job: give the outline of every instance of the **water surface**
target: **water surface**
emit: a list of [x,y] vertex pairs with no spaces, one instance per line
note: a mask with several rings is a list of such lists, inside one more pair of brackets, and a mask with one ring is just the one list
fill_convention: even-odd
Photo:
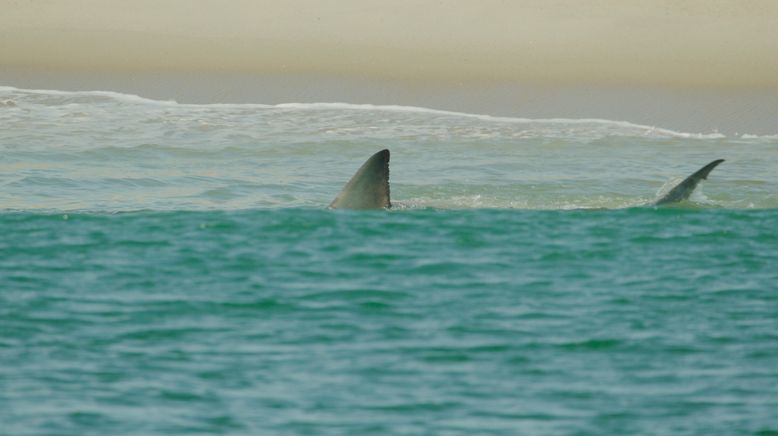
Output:
[[[606,120],[535,120],[489,117],[410,108],[343,105],[183,105],[106,92],[74,93],[0,88],[0,361],[0,433],[7,434],[543,434],[773,434],[778,431],[778,269],[777,137],[686,133]],[[332,211],[324,208],[365,158],[385,146],[392,150],[392,192],[398,211]],[[727,158],[690,202],[674,208],[633,207],[652,201],[661,189],[715,158]]]

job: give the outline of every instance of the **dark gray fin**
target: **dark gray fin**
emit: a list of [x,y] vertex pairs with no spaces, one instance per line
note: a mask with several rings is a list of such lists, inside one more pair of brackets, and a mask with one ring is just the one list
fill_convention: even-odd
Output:
[[724,159],[718,159],[706,165],[688,177],[672,189],[665,195],[654,203],[656,205],[660,205],[682,201],[688,199],[695,189],[701,180],[707,179],[707,177],[712,170],[721,163],[724,162]]
[[387,148],[374,154],[363,164],[328,207],[333,208],[356,209],[378,209],[391,207],[389,183],[389,167],[390,153]]

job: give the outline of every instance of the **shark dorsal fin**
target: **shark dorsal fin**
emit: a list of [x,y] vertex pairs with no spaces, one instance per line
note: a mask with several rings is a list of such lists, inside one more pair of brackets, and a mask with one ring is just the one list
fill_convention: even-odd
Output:
[[707,179],[707,177],[712,170],[721,163],[724,162],[724,159],[718,159],[709,163],[685,179],[653,204],[659,205],[683,201],[689,198],[701,180]]
[[389,184],[389,167],[390,153],[387,148],[374,154],[363,164],[328,207],[333,208],[356,209],[370,209],[391,208]]

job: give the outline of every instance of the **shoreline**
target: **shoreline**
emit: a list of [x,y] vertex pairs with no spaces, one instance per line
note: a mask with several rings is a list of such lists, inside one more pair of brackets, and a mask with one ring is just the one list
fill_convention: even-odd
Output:
[[774,0],[631,0],[623,3],[606,0],[445,0],[421,3],[415,0],[341,0],[331,4],[315,0],[233,0],[227,5],[215,0],[55,0],[0,0],[0,84],[30,89],[107,90],[184,103],[247,103],[338,102],[412,106],[488,115],[533,118],[598,118],[628,122],[693,133],[778,134],[774,116],[778,109],[778,5]]
[[189,72],[169,73],[111,73],[88,71],[8,68],[0,71],[0,86],[10,86],[22,89],[43,89],[67,91],[113,91],[158,100],[173,100],[179,103],[250,103],[269,104],[292,103],[343,103],[410,106],[474,114],[539,119],[557,118],[623,121],[687,133],[704,133],[772,135],[778,134],[774,116],[778,103],[778,91],[762,91],[703,89],[684,89],[650,86],[529,85],[520,83],[494,84],[388,80],[317,75],[260,76],[245,74]]

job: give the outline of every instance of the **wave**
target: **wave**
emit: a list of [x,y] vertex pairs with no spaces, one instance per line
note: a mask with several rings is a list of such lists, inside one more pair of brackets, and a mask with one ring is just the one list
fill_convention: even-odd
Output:
[[110,98],[121,102],[134,103],[173,105],[179,104],[172,100],[157,100],[146,98],[132,94],[128,94],[110,91],[66,91],[43,89],[24,89],[7,86],[0,86],[0,93],[17,93],[31,95],[36,95],[67,96],[71,97],[76,96],[90,96]]
[[[313,102],[307,103],[295,102],[275,104],[247,103],[209,103],[205,104],[181,103],[174,100],[156,100],[136,95],[110,91],[67,91],[40,89],[24,89],[8,86],[0,86],[0,98],[6,99],[14,96],[2,94],[12,94],[71,97],[94,97],[110,99],[120,103],[157,105],[187,108],[287,109],[302,110],[327,110],[411,113],[459,118],[474,119],[487,122],[523,124],[572,125],[593,125],[631,130],[648,137],[653,136],[706,140],[728,138],[720,132],[705,133],[683,132],[660,127],[634,123],[627,121],[592,118],[526,118],[462,112],[412,106],[392,105],[359,104],[343,102]],[[743,139],[778,139],[778,135],[759,135],[743,134],[737,137]]]
[[646,131],[647,135],[655,134],[690,139],[715,139],[726,138],[726,136],[718,132],[709,134],[680,132],[668,129],[622,121],[593,118],[570,119],[566,118],[530,118],[499,116],[483,114],[476,114],[427,108],[410,106],[391,105],[355,104],[349,103],[286,103],[275,105],[275,107],[298,109],[327,109],[358,110],[418,113],[475,119],[483,121],[526,124],[530,123],[576,125],[591,124]]

